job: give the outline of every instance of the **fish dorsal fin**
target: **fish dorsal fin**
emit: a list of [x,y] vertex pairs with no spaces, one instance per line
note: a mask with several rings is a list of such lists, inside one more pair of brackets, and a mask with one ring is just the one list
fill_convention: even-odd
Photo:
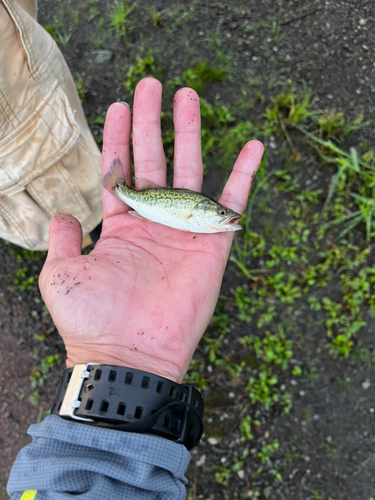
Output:
[[150,189],[160,189],[163,187],[161,186],[156,184],[149,180],[144,178],[139,178],[141,179],[136,179],[137,192],[138,191],[142,191]]

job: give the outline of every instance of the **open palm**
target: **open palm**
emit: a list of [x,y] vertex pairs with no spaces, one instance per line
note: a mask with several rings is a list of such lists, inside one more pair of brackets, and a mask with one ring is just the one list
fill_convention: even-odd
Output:
[[[100,240],[89,255],[81,256],[81,229],[77,220],[68,215],[57,215],[51,220],[49,253],[40,277],[40,286],[43,298],[65,343],[68,356],[67,365],[72,366],[78,363],[94,362],[138,368],[181,382],[197,345],[213,314],[234,233],[200,234],[179,231],[165,226],[136,219],[127,214],[128,207],[108,192],[103,191],[103,230]],[[160,127],[161,83],[148,77],[138,84],[134,100],[133,141],[136,187],[138,180],[145,178],[162,186],[166,186],[166,164],[162,144]],[[203,173],[201,156],[199,98],[192,89],[182,89],[175,95],[174,108],[175,139],[174,186],[200,191]],[[127,184],[131,186],[130,149],[131,116],[129,108],[120,102],[109,107],[105,125],[103,145],[102,176],[106,173],[115,157],[119,157],[124,167]],[[251,183],[260,162],[264,147],[257,141],[251,141],[243,148],[219,202],[240,213],[245,209]]]

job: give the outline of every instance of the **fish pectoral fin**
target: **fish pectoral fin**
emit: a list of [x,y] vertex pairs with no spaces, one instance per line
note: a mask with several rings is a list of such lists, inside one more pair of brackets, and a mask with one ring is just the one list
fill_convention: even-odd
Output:
[[143,178],[139,179],[137,179],[136,182],[137,191],[142,191],[150,189],[160,189],[163,187],[159,185],[158,185],[147,179]]
[[153,222],[148,219],[140,215],[138,212],[134,211],[128,211],[128,214],[132,216],[137,219],[149,222]]
[[182,219],[187,222],[189,222],[189,221],[193,216],[193,214],[191,213],[185,213],[181,215],[181,219]]

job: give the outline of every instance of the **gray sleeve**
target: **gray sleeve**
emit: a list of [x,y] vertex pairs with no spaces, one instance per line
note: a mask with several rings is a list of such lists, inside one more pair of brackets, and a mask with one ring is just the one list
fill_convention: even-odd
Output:
[[27,432],[33,439],[32,443],[21,450],[12,468],[7,488],[8,493],[12,500],[20,500],[25,491],[37,490],[36,496],[26,496],[37,500],[55,500],[70,499],[79,495],[80,500],[183,500],[186,496],[185,485],[187,481],[184,475],[190,460],[190,453],[184,446],[160,437],[101,428],[66,420],[51,414],[42,423],[32,425]]

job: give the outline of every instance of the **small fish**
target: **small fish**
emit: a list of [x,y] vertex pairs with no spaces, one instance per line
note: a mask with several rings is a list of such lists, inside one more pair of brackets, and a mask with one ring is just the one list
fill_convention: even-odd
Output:
[[146,185],[139,191],[132,190],[126,184],[120,159],[116,158],[113,162],[111,168],[102,180],[102,185],[115,196],[135,210],[127,212],[136,218],[165,225],[176,229],[198,233],[213,233],[242,230],[241,226],[237,224],[240,218],[239,214],[221,205],[214,200],[200,193],[185,189],[163,188],[148,181]]

